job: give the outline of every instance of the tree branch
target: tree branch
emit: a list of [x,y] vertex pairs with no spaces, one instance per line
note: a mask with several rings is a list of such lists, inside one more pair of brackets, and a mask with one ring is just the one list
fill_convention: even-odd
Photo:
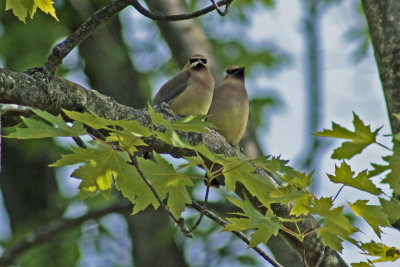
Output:
[[[383,0],[379,1],[367,0],[362,0],[362,4],[367,20],[375,57],[378,67],[380,77],[385,97],[388,115],[393,135],[400,132],[400,121],[392,115],[400,113],[400,77],[398,71],[400,67],[400,7],[400,1],[394,0]],[[400,230],[400,218],[392,225]],[[395,195],[398,200],[400,196]]]
[[[135,120],[144,125],[149,125],[150,119],[147,109],[138,110],[120,104],[109,97],[103,95],[94,90],[88,90],[64,79],[59,78],[55,78],[49,81],[45,78],[30,76],[26,74],[9,71],[0,68],[0,103],[12,103],[36,108],[57,114],[61,113],[62,108],[70,110],[81,111],[89,110],[98,115],[110,119],[128,119]],[[210,130],[209,132],[204,134],[194,133],[184,133],[184,137],[193,145],[204,143],[211,151],[231,157],[236,155],[235,149],[225,141],[223,137],[214,131]],[[193,151],[176,147],[166,144],[155,138],[147,138],[143,140],[148,144],[147,151],[154,150],[159,153],[167,153],[175,157],[191,156],[195,154]],[[307,236],[305,244],[307,261],[310,265],[314,265],[318,260],[325,247],[315,233]],[[337,253],[328,249],[321,264],[323,265],[329,262],[330,266],[347,266]],[[288,217],[291,209],[290,205],[271,205],[275,214],[280,217]],[[283,234],[283,236],[300,255],[302,251],[302,244],[296,239],[290,236]],[[300,225],[301,229],[315,228],[316,223],[312,216],[306,216]],[[173,120],[178,117],[172,114],[166,104],[157,108],[157,112],[161,111],[166,119]],[[257,168],[255,173],[264,177],[273,185],[278,186],[270,176],[262,168]],[[265,211],[256,198],[250,198],[254,207],[259,209]],[[246,190],[241,184],[238,184],[236,193],[241,197]],[[290,228],[290,224],[286,227]]]
[[176,218],[175,217],[164,203],[155,189],[151,183],[145,176],[142,171],[139,167],[138,164],[132,154],[128,153],[131,160],[131,164],[135,167],[142,179],[146,184],[152,192],[153,194],[156,198],[162,208],[167,214],[180,228],[180,229],[184,236],[191,238],[193,237],[192,230],[186,227],[184,223],[184,219],[182,217],[178,219]]
[[25,251],[33,247],[41,244],[54,237],[62,232],[70,230],[80,225],[86,221],[92,219],[97,219],[111,213],[127,213],[131,212],[132,204],[128,202],[122,202],[105,208],[90,212],[82,216],[72,219],[63,219],[59,221],[46,226],[34,233],[30,234],[5,251],[3,255],[0,258],[0,266],[8,266],[13,264],[17,256],[18,256]]
[[[210,211],[206,209],[201,205],[194,200],[192,198],[192,204],[191,206],[200,212],[202,212],[208,217],[217,223],[222,226],[226,226],[227,222]],[[259,255],[274,266],[277,267],[283,267],[282,265],[277,262],[257,246],[251,248],[256,251]],[[250,240],[241,232],[236,231],[232,231],[232,233],[236,235],[238,237],[248,245],[250,244]]]
[[386,102],[392,133],[395,134],[400,132],[400,121],[392,116],[393,113],[400,113],[400,77],[398,74],[398,70],[400,66],[400,8],[400,1],[396,0],[382,0],[378,1],[370,0],[362,0],[362,4],[367,20],[372,43],[374,48],[374,54],[378,67]]
[[[112,17],[129,5],[131,5],[139,12],[145,16],[154,20],[161,21],[171,21],[186,20],[206,14],[216,9],[219,14],[226,14],[229,6],[233,0],[223,0],[213,5],[211,5],[205,8],[189,14],[169,15],[162,15],[151,12],[143,7],[138,0],[115,0],[109,5],[98,11],[87,20],[76,30],[62,42],[56,45],[53,49],[47,61],[41,69],[36,69],[38,68],[28,70],[28,73],[34,73],[39,70],[43,70],[45,75],[49,77],[53,77],[58,67],[62,62],[63,59],[77,46],[84,40],[95,30]],[[226,9],[224,13],[218,8],[226,4]]]
[[192,13],[187,14],[171,15],[164,15],[153,12],[150,11],[144,8],[139,2],[140,1],[133,1],[132,5],[138,12],[147,17],[154,20],[159,21],[175,21],[186,20],[201,16],[210,12],[216,9],[221,16],[223,12],[218,8],[226,4],[226,8],[225,12],[227,11],[229,6],[233,0],[222,0],[217,3],[209,6],[205,8]]
[[63,59],[78,45],[84,40],[96,29],[101,25],[123,9],[127,6],[132,3],[133,0],[115,0],[110,4],[102,9],[99,10],[92,16],[87,20],[76,30],[68,37],[62,42],[58,44],[53,48],[51,53],[47,61],[43,67],[44,73],[50,77],[54,75],[57,68],[62,62]]

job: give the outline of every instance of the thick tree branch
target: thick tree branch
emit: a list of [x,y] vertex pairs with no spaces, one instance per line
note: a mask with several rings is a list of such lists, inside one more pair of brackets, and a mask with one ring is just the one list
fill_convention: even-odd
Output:
[[[372,43],[374,48],[374,53],[377,64],[385,98],[392,134],[400,133],[400,121],[393,116],[394,113],[400,113],[400,77],[399,73],[400,69],[400,1],[396,0],[382,0],[378,1],[370,0],[362,0],[363,7],[367,20]],[[400,230],[400,219],[392,225]],[[394,196],[398,198],[399,196]]]
[[[94,90],[87,90],[69,81],[57,77],[47,82],[46,78],[34,77],[22,73],[18,73],[6,70],[0,68],[0,103],[12,103],[36,108],[49,111],[55,114],[60,113],[62,108],[70,110],[81,111],[89,110],[100,116],[110,119],[129,119],[136,120],[143,125],[149,125],[150,119],[147,110],[138,110],[120,104],[110,98],[99,93]],[[211,130],[207,134],[190,133],[186,133],[184,137],[193,145],[204,143],[211,151],[222,154],[229,157],[235,155],[235,149],[227,143],[222,136]],[[192,151],[171,146],[161,142],[154,138],[149,138],[144,140],[148,145],[147,149],[156,151],[159,153],[167,153],[175,157],[189,156],[194,155]],[[312,266],[316,263],[325,249],[325,247],[315,233],[308,236],[305,243],[306,255],[308,264]],[[347,266],[336,252],[327,249],[322,262],[323,266]],[[272,208],[275,214],[280,217],[289,217],[290,210],[290,206],[286,205],[273,205]],[[303,244],[293,237],[282,234],[285,238],[300,255],[303,250]],[[315,227],[316,223],[312,216],[306,216],[300,225],[302,230],[306,229],[310,227]],[[176,116],[170,113],[162,104],[158,111],[162,111],[165,117],[170,120],[176,119]],[[272,184],[276,184],[272,178],[261,168],[257,168],[256,173],[265,177]],[[238,183],[236,194],[241,195],[247,190]],[[254,206],[263,211],[257,199],[251,199]],[[293,224],[286,227],[295,227]]]
[[127,213],[131,212],[132,208],[132,204],[127,202],[122,202],[117,204],[85,214],[83,216],[72,219],[63,219],[47,226],[34,233],[28,235],[23,239],[10,248],[6,250],[0,258],[0,266],[9,266],[13,264],[17,256],[18,256],[25,251],[33,247],[37,246],[59,234],[66,231],[71,230],[79,226],[86,221],[92,219],[98,219],[108,214],[113,213]]

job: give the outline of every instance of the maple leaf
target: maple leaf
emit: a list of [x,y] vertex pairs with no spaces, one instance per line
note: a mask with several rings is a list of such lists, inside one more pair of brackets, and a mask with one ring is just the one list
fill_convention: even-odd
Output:
[[361,119],[353,112],[354,117],[353,124],[355,128],[354,132],[351,131],[333,122],[332,123],[332,130],[328,130],[326,129],[322,132],[315,133],[314,135],[324,137],[328,137],[346,139],[350,141],[343,142],[341,147],[335,149],[331,157],[334,159],[349,159],[355,155],[360,153],[369,145],[376,142],[376,137],[381,127],[372,132],[369,125],[365,125]]
[[240,214],[248,218],[227,218],[232,223],[225,225],[223,232],[224,231],[242,231],[252,229],[256,229],[254,233],[251,236],[249,247],[253,247],[258,245],[260,243],[267,243],[272,235],[277,235],[282,223],[273,214],[268,212],[264,215],[262,214],[253,207],[246,195],[244,195],[244,199],[243,201],[229,197],[226,198],[237,206],[238,206],[242,209],[244,213]]
[[239,182],[243,184],[250,193],[252,195],[256,197],[264,204],[268,205],[267,198],[267,194],[276,188],[266,179],[267,178],[257,175],[251,173],[256,169],[247,162],[240,161],[238,158],[228,158],[226,163],[224,165],[222,174],[224,175],[225,179],[226,191],[235,191],[237,182]]
[[372,260],[372,263],[381,262],[385,262],[390,261],[394,262],[400,258],[400,249],[399,249],[395,247],[389,247],[384,244],[372,241],[372,242],[367,243],[363,243],[361,246],[364,251],[366,251],[367,252],[362,254],[366,255],[379,257],[378,259]]
[[156,163],[152,161],[141,158],[138,158],[138,164],[144,175],[151,183],[163,201],[168,196],[167,205],[173,215],[179,218],[184,209],[186,204],[191,204],[191,199],[186,187],[194,185],[189,176],[181,174],[176,172],[173,166],[164,159],[157,153],[153,152]]
[[70,176],[83,180],[79,186],[80,192],[80,199],[83,200],[89,196],[93,196],[99,190],[105,197],[109,197],[111,191],[111,187],[113,179],[117,179],[120,174],[129,166],[126,162],[130,160],[125,151],[124,152],[113,150],[111,146],[110,146],[94,140],[90,142],[94,147],[85,149],[78,147],[73,147],[73,154],[62,155],[62,158],[50,165],[51,167],[62,166],[80,163],[85,163],[76,169]]
[[5,131],[9,134],[3,137],[21,139],[44,138],[62,136],[76,136],[83,135],[87,132],[84,128],[82,123],[78,122],[74,122],[72,126],[69,126],[63,119],[61,115],[55,116],[47,112],[35,109],[31,109],[38,117],[25,118],[21,117],[23,122],[17,125],[17,126],[5,128]]
[[343,239],[353,243],[357,242],[349,236],[357,231],[357,228],[352,225],[348,218],[343,215],[343,207],[339,207],[332,209],[332,198],[322,198],[318,200],[314,200],[314,204],[310,211],[311,213],[320,215],[320,216],[324,217],[324,223],[322,227],[318,229],[317,236],[321,238],[322,242],[329,247],[334,250],[341,251],[343,247],[342,248],[342,244]]
[[335,175],[327,174],[330,180],[335,183],[339,183],[356,188],[360,190],[368,192],[375,195],[379,195],[383,192],[378,188],[369,180],[367,170],[361,171],[357,176],[353,176],[356,174],[351,170],[351,168],[344,160],[339,168],[335,164]]
[[308,175],[304,173],[297,171],[291,167],[286,165],[288,162],[288,160],[283,160],[278,157],[263,156],[254,160],[255,163],[259,165],[263,168],[277,175],[281,180],[286,182],[296,187],[300,188],[304,188],[310,185],[313,172]]
[[389,226],[391,226],[387,215],[383,212],[383,207],[374,205],[367,205],[368,200],[359,200],[354,203],[349,203],[349,205],[353,211],[355,215],[360,216],[372,227],[376,234],[380,237],[380,233],[381,233],[380,227]]

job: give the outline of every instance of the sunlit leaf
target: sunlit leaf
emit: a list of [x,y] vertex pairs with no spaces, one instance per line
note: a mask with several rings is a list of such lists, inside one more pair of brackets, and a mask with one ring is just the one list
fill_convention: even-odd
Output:
[[388,217],[384,212],[382,207],[381,206],[371,205],[367,205],[368,200],[359,200],[354,203],[349,203],[349,205],[353,211],[357,216],[361,216],[373,229],[378,236],[380,237],[380,233],[381,233],[380,227],[389,226],[391,226],[390,221],[389,223]]
[[50,165],[51,167],[62,166],[80,163],[85,163],[76,169],[71,176],[82,180],[82,181],[79,187],[80,191],[80,199],[82,200],[89,196],[93,196],[99,190],[105,197],[109,197],[111,191],[111,187],[113,179],[117,179],[120,174],[129,166],[128,164],[129,158],[125,152],[113,150],[111,146],[102,143],[97,141],[91,141],[94,147],[85,149],[78,147],[73,147],[73,154],[62,155],[62,158]]

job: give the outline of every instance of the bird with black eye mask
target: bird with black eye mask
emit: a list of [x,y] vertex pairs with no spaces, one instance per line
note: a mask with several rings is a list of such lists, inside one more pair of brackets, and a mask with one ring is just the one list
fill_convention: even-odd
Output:
[[239,143],[243,135],[248,122],[249,110],[249,106],[248,95],[245,86],[245,78],[244,67],[231,66],[226,69],[226,76],[220,84],[215,90],[210,108],[208,112],[210,116],[207,120],[215,125],[218,132],[225,137],[227,141],[234,146]]
[[179,115],[186,116],[192,115],[207,114],[212,100],[214,88],[214,80],[207,66],[207,59],[204,55],[196,54],[191,56],[183,68],[181,72],[176,75],[166,82],[160,89],[154,98],[153,105],[164,102],[169,104],[173,112]]
[[[248,95],[245,86],[245,78],[244,67],[231,66],[226,69],[226,75],[223,80],[215,90],[210,108],[208,114],[211,116],[207,118],[207,121],[213,123],[219,133],[224,136],[227,142],[234,146],[239,143],[243,135],[247,125],[249,113],[249,106]],[[210,184],[212,187],[219,188],[220,183],[215,179],[213,179]],[[205,181],[206,186],[209,181]]]

